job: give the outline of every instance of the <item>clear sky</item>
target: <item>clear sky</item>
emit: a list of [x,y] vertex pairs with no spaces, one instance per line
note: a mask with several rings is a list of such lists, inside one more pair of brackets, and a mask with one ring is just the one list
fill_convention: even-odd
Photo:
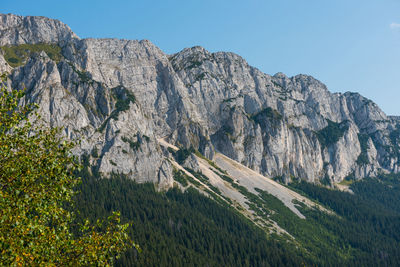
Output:
[[24,15],[39,15],[58,19],[69,25],[79,37],[110,37],[128,39],[149,39],[167,53],[175,53],[186,47],[201,45],[211,52],[220,51],[232,51],[244,57],[250,64],[269,74],[281,72],[291,76],[301,73],[311,75],[325,83],[331,92],[342,92],[349,91],[358,92],[374,101],[389,115],[400,115],[400,0],[234,0],[92,0],[1,0],[0,12]]

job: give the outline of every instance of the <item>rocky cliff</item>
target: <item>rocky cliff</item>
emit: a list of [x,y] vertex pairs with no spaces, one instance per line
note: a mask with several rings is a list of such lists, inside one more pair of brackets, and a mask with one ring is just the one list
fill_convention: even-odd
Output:
[[195,149],[211,160],[217,151],[269,177],[276,177],[286,182],[292,179],[303,179],[311,182],[338,183],[346,177],[356,179],[375,175],[379,172],[399,172],[400,152],[400,121],[397,117],[385,115],[376,104],[356,93],[330,93],[324,84],[310,76],[300,75],[289,77],[281,73],[270,76],[247,64],[245,60],[236,54],[223,52],[211,53],[200,47],[187,48],[176,54],[168,55],[147,40],[138,41],[109,39],[80,39],[64,23],[43,17],[22,17],[9,14],[0,16],[0,71],[9,73],[11,87],[27,90],[25,102],[38,102],[43,120],[51,126],[63,126],[65,136],[81,141],[74,152],[85,158],[94,166],[93,170],[107,175],[112,172],[123,173],[138,181],[152,181],[164,188],[173,184],[170,152],[161,146],[158,140],[162,138],[179,147]]

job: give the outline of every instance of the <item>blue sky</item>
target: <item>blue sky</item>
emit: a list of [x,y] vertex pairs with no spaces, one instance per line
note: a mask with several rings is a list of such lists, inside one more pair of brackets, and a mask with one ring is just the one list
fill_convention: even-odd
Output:
[[358,92],[374,101],[389,115],[400,115],[400,0],[273,0],[240,0],[173,0],[169,1],[141,0],[99,0],[95,1],[83,0],[56,1],[42,0],[1,0],[0,13],[12,13],[22,15],[39,15],[58,19],[69,25],[76,34],[82,38],[93,37],[110,37],[128,39],[149,39],[167,53],[175,53],[186,47],[200,45],[211,51],[232,51],[242,56],[252,65],[269,74],[281,72],[291,76],[301,73],[311,75],[325,83],[332,92],[342,92],[349,91]]

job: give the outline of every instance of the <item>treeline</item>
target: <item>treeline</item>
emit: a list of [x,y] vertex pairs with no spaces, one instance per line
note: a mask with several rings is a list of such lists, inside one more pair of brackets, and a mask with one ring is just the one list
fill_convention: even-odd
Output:
[[334,211],[339,216],[329,216],[329,218],[318,215],[313,211],[302,210],[309,220],[313,220],[323,226],[336,236],[342,245],[351,247],[351,253],[346,265],[365,266],[399,266],[400,260],[400,176],[392,175],[378,178],[366,178],[361,181],[353,183],[351,187],[354,194],[329,189],[305,182],[291,184],[291,186],[313,199]]
[[141,246],[142,253],[132,249],[128,251],[116,262],[116,266],[311,266],[398,266],[400,261],[400,178],[396,176],[387,176],[376,179],[369,178],[353,184],[352,189],[356,194],[346,193],[303,182],[290,184],[292,188],[304,194],[334,211],[335,215],[308,208],[300,202],[295,205],[308,219],[300,219],[278,200],[260,189],[259,192],[267,208],[272,211],[270,217],[286,230],[295,238],[295,242],[289,242],[282,237],[269,235],[227,205],[222,205],[192,189],[183,192],[175,188],[165,192],[157,192],[152,184],[138,184],[121,176],[116,175],[109,179],[99,179],[91,175],[84,169],[81,174],[83,178],[75,200],[80,219],[87,218],[94,220],[107,217],[114,210],[120,210],[123,222],[134,222],[130,232],[131,238]]
[[114,176],[110,179],[98,179],[86,173],[78,190],[81,192],[76,196],[76,207],[79,211],[78,218],[89,218],[93,220],[107,217],[111,211],[120,210],[123,222],[133,222],[133,226],[130,232],[132,238],[143,250],[139,253],[132,248],[116,262],[116,266],[297,266],[311,263],[302,257],[297,249],[283,242],[278,242],[269,237],[261,230],[239,214],[227,207],[221,205],[199,193],[194,189],[190,189],[183,193],[177,189],[172,189],[167,192],[156,192],[153,184],[138,184],[123,177]]

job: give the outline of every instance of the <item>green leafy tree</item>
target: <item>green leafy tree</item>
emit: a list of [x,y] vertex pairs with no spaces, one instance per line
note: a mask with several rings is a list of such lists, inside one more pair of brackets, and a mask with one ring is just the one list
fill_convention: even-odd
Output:
[[[7,89],[5,85],[6,76],[2,75],[0,93],[0,265],[13,266],[51,266],[108,265],[112,264],[114,258],[131,246],[136,246],[127,235],[128,224],[120,224],[119,214],[115,213],[104,222],[99,220],[93,226],[87,221],[76,227],[73,212],[65,207],[73,205],[72,200],[75,186],[81,181],[73,173],[79,167],[76,160],[70,153],[74,143],[64,140],[59,133],[59,129],[50,129],[43,126],[33,126],[28,118],[28,114],[32,111],[32,107],[17,105],[25,93],[20,91]],[[77,234],[72,234],[72,228],[79,229]]]

